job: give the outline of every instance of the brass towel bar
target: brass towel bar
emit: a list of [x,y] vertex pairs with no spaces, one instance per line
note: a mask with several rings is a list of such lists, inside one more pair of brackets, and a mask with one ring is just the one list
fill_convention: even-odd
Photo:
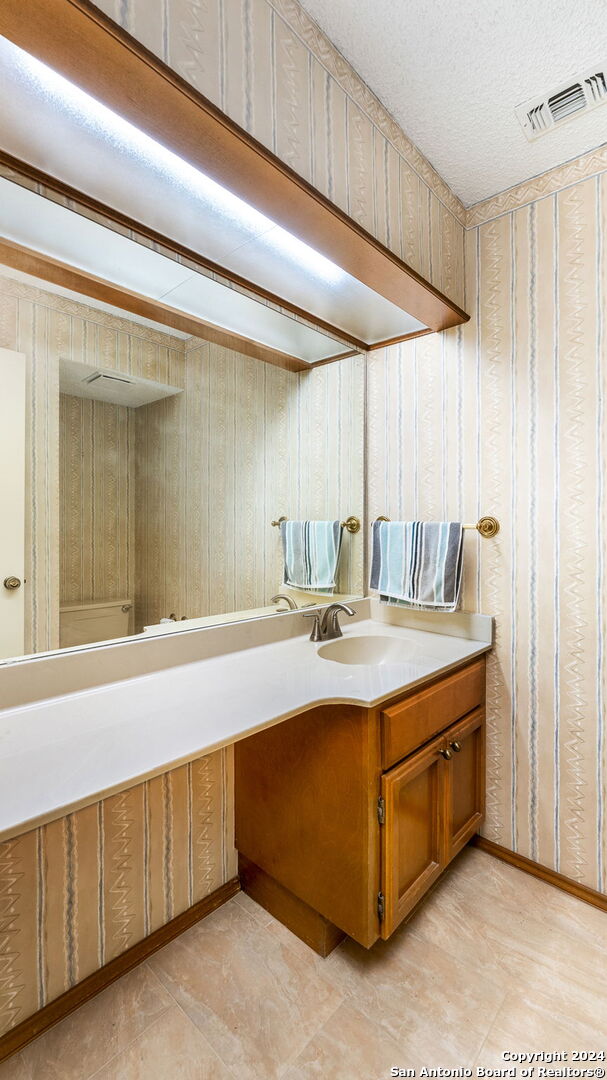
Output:
[[[463,524],[462,528],[468,530],[473,529],[478,531],[483,538],[491,538],[496,536],[500,530],[500,523],[495,517],[489,516],[484,516],[475,524]],[[389,518],[384,516],[380,516],[375,520],[379,521],[390,522]]]
[[[360,520],[354,516],[350,516],[344,521],[340,522],[341,527],[346,529],[349,533],[354,534],[359,533],[361,526]],[[278,519],[271,522],[271,526],[278,527],[283,522],[288,520],[285,515],[278,518]]]
[[[500,530],[500,523],[495,517],[489,516],[484,516],[475,524],[464,523],[462,528],[468,530],[474,529],[484,538],[492,538],[496,536]],[[359,532],[361,527],[360,520],[354,516],[350,516],[346,520],[341,522],[341,526],[354,535]],[[279,518],[271,522],[271,526],[278,527],[283,522],[288,520],[284,515]],[[390,522],[389,518],[385,516],[380,516],[375,520],[379,521]]]

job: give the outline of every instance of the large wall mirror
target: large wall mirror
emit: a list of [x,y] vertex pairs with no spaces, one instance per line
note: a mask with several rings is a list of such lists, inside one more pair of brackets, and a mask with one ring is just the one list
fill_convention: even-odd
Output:
[[[339,521],[341,548],[333,595],[349,598],[363,594],[363,531],[350,533],[340,523],[363,513],[364,356],[338,340],[330,342],[310,324],[256,300],[259,333],[249,311],[250,344],[266,341],[268,313],[281,314],[274,349],[288,354],[288,333],[294,334],[299,348],[350,354],[330,363],[284,365],[267,362],[242,337],[231,347],[206,338],[202,321],[198,334],[163,310],[161,322],[99,299],[93,287],[90,296],[34,273],[35,263],[12,258],[0,264],[0,366],[3,383],[1,414],[3,531],[0,540],[0,660],[142,634],[170,633],[226,620],[268,615],[326,600],[325,590],[284,588],[283,532],[275,520]],[[28,251],[48,217],[55,243],[67,244],[68,220],[52,223],[56,212],[74,213],[4,171],[3,211],[12,200],[12,214],[2,223],[18,250],[18,227],[29,227]],[[90,218],[80,218],[69,244],[75,245],[72,261],[102,279],[117,233]],[[94,224],[98,241],[77,256],[78,235]],[[149,295],[157,300],[160,288],[154,266],[148,270]],[[184,265],[172,262],[172,272],[184,277]],[[50,246],[46,240],[39,253],[48,260]],[[140,266],[150,250],[139,246]],[[281,591],[289,599],[272,600]]]

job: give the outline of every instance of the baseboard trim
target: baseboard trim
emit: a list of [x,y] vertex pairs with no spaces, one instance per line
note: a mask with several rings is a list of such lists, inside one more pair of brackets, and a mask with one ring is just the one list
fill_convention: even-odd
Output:
[[607,911],[607,895],[582,884],[572,879],[508,849],[481,836],[475,836],[471,842],[476,847],[554,886],[603,911]]
[[239,878],[235,877],[111,961],[0,1037],[0,1062],[10,1057],[89,1000],[107,988],[112,983],[144,961],[155,952],[225,903],[240,890]]

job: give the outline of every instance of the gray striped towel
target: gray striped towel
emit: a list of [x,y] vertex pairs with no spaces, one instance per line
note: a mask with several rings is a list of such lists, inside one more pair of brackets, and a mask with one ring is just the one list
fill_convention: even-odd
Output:
[[381,602],[425,610],[456,611],[459,605],[462,579],[463,549],[463,524],[456,522],[388,522],[374,521],[372,527],[372,550],[370,588],[380,594]]
[[288,520],[281,523],[280,528],[284,558],[284,584],[302,589],[332,593],[335,587],[342,537],[340,521],[296,521]]

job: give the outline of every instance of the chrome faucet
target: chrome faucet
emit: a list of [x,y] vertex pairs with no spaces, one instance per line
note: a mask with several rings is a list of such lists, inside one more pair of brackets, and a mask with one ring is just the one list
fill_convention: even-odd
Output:
[[310,641],[317,642],[332,640],[342,636],[342,631],[339,622],[339,613],[343,611],[350,616],[355,616],[355,611],[349,606],[342,603],[333,603],[323,611],[325,612],[306,612],[303,617],[311,617],[315,619],[310,637]]
[[290,595],[286,594],[281,594],[279,593],[271,598],[270,603],[276,603],[281,600],[285,600],[290,610],[297,610],[298,606],[294,599]]

